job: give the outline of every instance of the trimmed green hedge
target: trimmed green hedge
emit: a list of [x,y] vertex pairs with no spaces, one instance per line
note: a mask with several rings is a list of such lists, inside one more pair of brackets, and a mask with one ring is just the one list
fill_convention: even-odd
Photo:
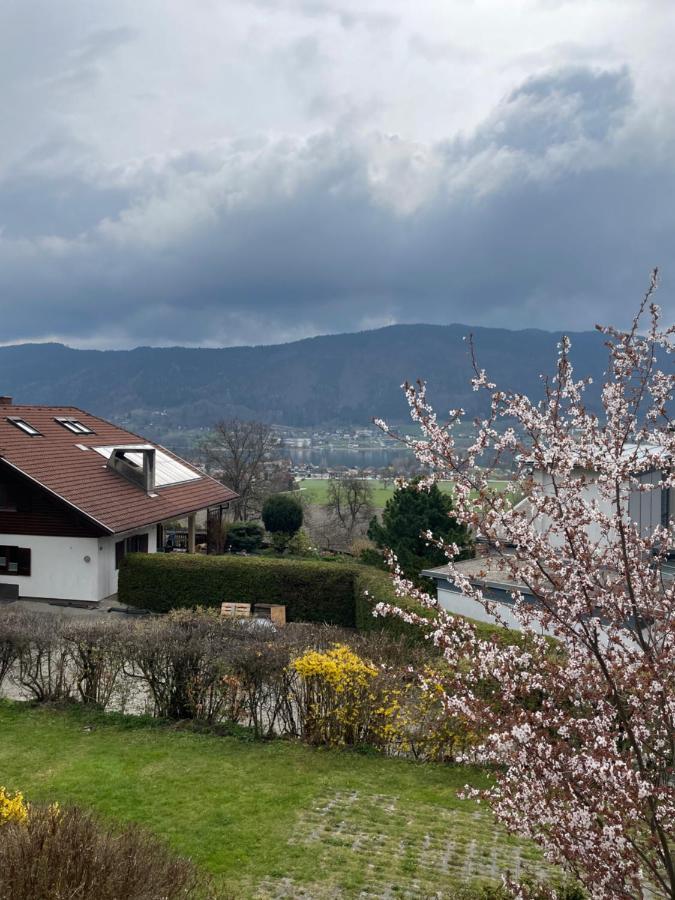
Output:
[[181,554],[130,554],[122,562],[119,574],[118,598],[122,603],[160,613],[176,608],[220,606],[221,602],[266,603],[285,603],[288,621],[326,622],[347,627],[355,627],[354,579],[352,566],[311,560],[287,560],[256,556],[212,556]]
[[403,609],[409,609],[427,617],[431,615],[430,611],[423,608],[419,603],[396,596],[390,573],[370,566],[354,566],[354,592],[356,628],[360,631],[385,630],[391,634],[404,636],[415,641],[424,639],[425,631],[419,627],[410,625],[395,617],[390,616],[382,617],[373,615],[373,610],[378,603],[382,602],[391,604]]

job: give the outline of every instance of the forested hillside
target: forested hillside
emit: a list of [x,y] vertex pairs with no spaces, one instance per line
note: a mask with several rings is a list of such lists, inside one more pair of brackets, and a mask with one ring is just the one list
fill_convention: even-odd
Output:
[[[439,410],[462,405],[469,413],[479,413],[481,398],[470,389],[471,368],[466,337],[472,331],[479,361],[497,383],[533,395],[541,390],[540,372],[551,370],[560,334],[534,330],[514,331],[453,325],[399,325],[360,333],[324,336],[281,345],[216,349],[164,348],[143,347],[128,351],[74,350],[59,344],[27,344],[0,348],[0,394],[10,394],[16,402],[75,405],[107,417],[139,421],[163,411],[187,429],[208,425],[222,417],[237,416],[293,426],[367,423],[374,415],[402,421],[407,415],[399,385],[406,379],[428,379],[431,398]],[[573,358],[578,375],[592,374],[597,382],[606,364],[600,335],[591,331],[573,335]]]

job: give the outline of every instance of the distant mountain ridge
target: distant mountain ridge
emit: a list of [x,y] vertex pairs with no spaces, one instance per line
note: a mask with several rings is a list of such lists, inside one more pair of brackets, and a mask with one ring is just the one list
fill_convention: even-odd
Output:
[[[483,399],[470,388],[471,369],[466,338],[472,332],[479,363],[499,385],[535,396],[541,394],[540,372],[552,372],[561,332],[424,325],[394,325],[370,331],[322,336],[279,345],[209,349],[139,347],[132,350],[75,350],[58,343],[0,346],[0,393],[13,396],[16,402],[76,406],[117,421],[147,421],[159,411],[166,412],[166,419],[187,429],[206,426],[226,417],[254,418],[290,426],[367,424],[374,415],[401,422],[408,417],[400,386],[404,380],[427,379],[430,396],[440,414],[451,407],[463,406],[470,415],[482,412]],[[607,362],[601,335],[595,331],[572,334],[574,370],[600,381]]]

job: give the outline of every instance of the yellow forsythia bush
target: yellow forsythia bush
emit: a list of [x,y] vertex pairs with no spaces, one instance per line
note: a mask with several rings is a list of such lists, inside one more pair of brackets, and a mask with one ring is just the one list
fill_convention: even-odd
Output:
[[3,824],[10,823],[16,823],[23,824],[27,822],[28,818],[29,808],[21,792],[10,793],[2,786],[0,786],[0,828]]
[[364,660],[348,647],[342,644],[335,644],[331,649],[324,651],[308,650],[300,657],[294,660],[293,665],[296,671],[306,679],[314,677],[321,679],[332,686],[339,693],[347,692],[357,687],[365,687],[370,679],[377,675],[377,668]]
[[304,737],[311,742],[332,745],[353,745],[367,742],[371,734],[371,721],[372,697],[369,690],[370,684],[378,674],[377,668],[343,644],[336,644],[326,651],[309,650],[293,661],[292,667],[302,679],[302,708]]
[[466,720],[448,715],[444,700],[444,691],[437,672],[430,668],[424,669],[422,682],[400,668],[378,667],[361,657],[346,645],[336,644],[326,650],[308,650],[293,661],[292,668],[301,678],[299,696],[303,738],[311,743],[335,746],[367,744],[395,756],[411,756],[423,760],[450,762],[477,743],[477,737]]
[[437,681],[433,671],[428,669],[424,671],[425,681],[424,688],[418,680],[408,682],[403,687],[395,686],[386,688],[382,693],[382,704],[376,709],[379,732],[389,753],[410,756],[419,759],[440,762],[450,762],[455,760],[458,754],[465,752],[478,742],[478,736],[464,718],[449,715],[445,707],[443,686]]

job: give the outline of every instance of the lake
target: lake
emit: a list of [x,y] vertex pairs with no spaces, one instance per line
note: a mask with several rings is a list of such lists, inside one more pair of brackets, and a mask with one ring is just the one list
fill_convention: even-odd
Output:
[[342,466],[353,468],[383,468],[395,463],[403,458],[409,460],[411,456],[411,452],[400,446],[395,446],[390,449],[380,448],[369,449],[341,448],[283,447],[282,451],[283,455],[290,458],[294,465],[312,465],[327,468]]

